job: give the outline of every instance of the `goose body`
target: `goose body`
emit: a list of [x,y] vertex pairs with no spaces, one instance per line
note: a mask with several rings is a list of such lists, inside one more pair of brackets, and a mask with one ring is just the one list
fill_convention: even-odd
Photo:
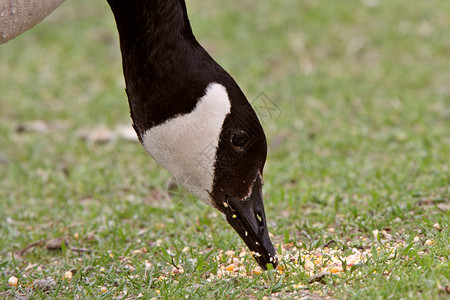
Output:
[[261,267],[266,269],[268,263],[277,264],[276,254],[268,233],[262,195],[262,175],[267,153],[267,145],[263,129],[254,111],[236,82],[222,67],[217,64],[195,38],[190,27],[184,0],[107,0],[115,17],[119,35],[126,89],[133,124],[140,141],[149,154],[173,175],[177,181],[206,203],[219,210],[248,246]]

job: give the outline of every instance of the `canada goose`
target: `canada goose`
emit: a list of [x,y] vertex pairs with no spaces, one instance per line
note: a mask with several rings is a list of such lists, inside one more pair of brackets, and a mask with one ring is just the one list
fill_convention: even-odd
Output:
[[126,89],[134,128],[142,144],[151,156],[195,195],[221,212],[247,245],[260,266],[265,270],[268,264],[277,265],[276,253],[268,233],[262,195],[263,180],[262,175],[267,153],[267,146],[264,132],[255,112],[234,79],[218,64],[196,40],[191,29],[184,0],[107,0],[115,17],[119,35]]

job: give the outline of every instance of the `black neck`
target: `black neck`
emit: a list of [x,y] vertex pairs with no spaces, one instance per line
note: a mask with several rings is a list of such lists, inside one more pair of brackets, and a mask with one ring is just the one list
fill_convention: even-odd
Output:
[[199,44],[193,35],[188,18],[184,0],[107,0],[111,8],[115,18],[119,34],[123,64],[123,68],[132,119],[139,137],[145,130],[161,123],[177,114],[190,112],[195,106],[198,98],[202,96],[208,83],[220,73],[225,73]]
[[195,41],[188,18],[184,0],[107,0],[115,17],[120,37],[121,47],[133,47],[133,44],[139,43],[141,46],[155,49],[155,45],[162,43],[165,45],[176,43],[185,38],[191,41]]

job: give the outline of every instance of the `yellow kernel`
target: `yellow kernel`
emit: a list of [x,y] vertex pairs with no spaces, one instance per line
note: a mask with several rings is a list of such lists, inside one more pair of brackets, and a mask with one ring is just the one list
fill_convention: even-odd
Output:
[[79,239],[79,233],[78,232],[74,234],[74,238],[77,239]]
[[160,294],[160,290],[158,290],[154,291],[158,294]]
[[104,293],[108,292],[107,291],[107,288],[105,287],[101,287],[101,291]]
[[11,276],[8,281],[8,283],[10,286],[17,287],[18,283],[18,278],[14,276]]
[[237,216],[238,215],[234,214],[233,213],[232,218],[237,218]]
[[256,267],[253,272],[253,273],[257,274],[261,274],[262,273],[262,269],[258,267]]
[[415,236],[413,240],[413,241],[417,243],[418,241],[419,243],[420,239],[418,236]]
[[430,245],[434,244],[434,241],[428,239],[428,240],[425,241],[425,245]]
[[235,266],[234,264],[231,264],[227,266],[226,269],[228,271],[232,272],[234,270]]
[[336,267],[332,267],[329,271],[332,273],[338,273],[339,271],[340,270]]
[[72,279],[73,275],[74,274],[70,271],[69,271],[65,272],[65,273],[64,277],[68,280],[70,281]]

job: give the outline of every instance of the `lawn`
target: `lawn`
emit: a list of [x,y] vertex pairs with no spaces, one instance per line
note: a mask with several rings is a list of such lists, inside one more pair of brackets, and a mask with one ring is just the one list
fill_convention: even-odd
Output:
[[153,161],[137,142],[124,137],[121,129],[130,125],[115,23],[106,1],[67,1],[40,25],[0,47],[0,298],[63,299],[216,298],[405,299],[445,299],[450,293],[450,245],[449,232],[450,200],[450,1],[435,0],[291,1],[213,1],[187,0],[193,32],[215,59],[233,75],[259,114],[268,139],[269,153],[264,173],[265,206],[269,229],[281,260],[281,269],[261,273],[239,237],[218,213],[181,189],[166,193],[170,175]]

